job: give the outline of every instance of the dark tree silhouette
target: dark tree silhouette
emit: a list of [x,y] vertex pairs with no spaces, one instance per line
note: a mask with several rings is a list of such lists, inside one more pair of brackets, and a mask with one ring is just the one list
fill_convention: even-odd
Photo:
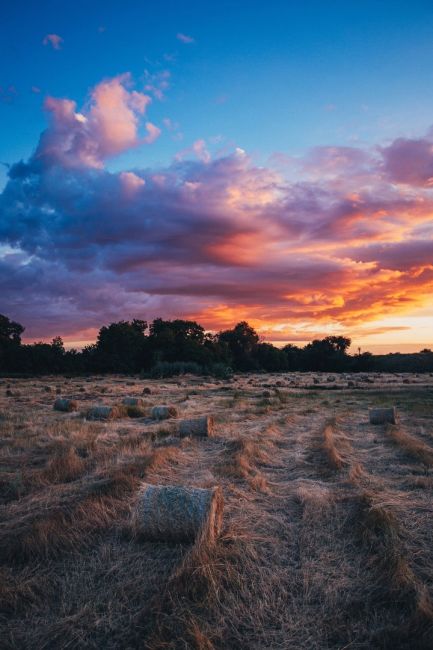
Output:
[[219,342],[226,345],[234,368],[246,371],[258,369],[258,365],[257,360],[253,357],[259,342],[259,337],[255,330],[246,322],[242,321],[236,325],[233,329],[222,331],[218,336]]
[[21,343],[21,336],[24,331],[24,327],[20,324],[11,320],[7,317],[0,314],[0,369],[7,369],[15,362]]
[[135,319],[131,321],[120,321],[101,328],[98,335],[96,345],[91,349],[87,349],[87,354],[99,370],[103,371],[120,372],[138,372],[143,365],[145,353],[146,343],[145,332],[148,326],[146,321]]
[[207,333],[201,325],[194,321],[178,319],[173,320],[155,319],[149,326],[145,320],[120,321],[101,327],[95,344],[85,347],[82,351],[72,350],[66,351],[61,337],[55,337],[51,343],[38,342],[31,345],[23,345],[20,340],[25,327],[0,314],[0,372],[33,374],[50,373],[80,373],[107,372],[136,373],[142,370],[156,377],[180,374],[187,372],[208,373],[224,378],[231,374],[231,369],[243,372],[247,371],[272,372],[306,370],[333,372],[349,371],[410,372],[433,372],[433,351],[424,348],[420,353],[376,355],[367,352],[349,355],[350,339],[342,336],[331,336],[315,340],[301,348],[290,344],[280,349],[269,343],[261,342],[258,333],[244,320],[233,327],[214,335]]

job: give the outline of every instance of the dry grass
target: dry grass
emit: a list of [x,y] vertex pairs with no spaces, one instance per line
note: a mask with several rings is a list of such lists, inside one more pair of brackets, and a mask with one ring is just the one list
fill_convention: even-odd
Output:
[[411,567],[408,550],[404,541],[405,536],[397,516],[390,506],[382,504],[378,495],[365,491],[359,497],[360,512],[359,519],[362,542],[368,546],[377,574],[377,588],[375,596],[399,604],[399,623],[378,631],[373,638],[380,647],[388,647],[405,644],[409,647],[420,648],[428,648],[433,640],[433,604],[427,585],[420,580]]
[[[349,648],[425,649],[433,647],[433,560],[431,448],[433,429],[431,378],[415,377],[403,385],[403,377],[374,377],[374,383],[355,377],[337,378],[338,391],[307,390],[314,376],[293,374],[240,376],[225,384],[202,378],[146,382],[118,377],[21,379],[7,380],[12,396],[0,395],[0,635],[2,648],[124,648],[221,650],[241,647],[321,650]],[[225,501],[223,532],[212,546],[202,538],[193,545],[147,542],[134,535],[130,515],[141,481],[153,484],[209,488],[220,483]],[[218,424],[217,437],[177,438],[178,418],[159,423],[148,416],[157,404],[173,404],[180,419],[193,419],[212,412]],[[379,428],[368,425],[368,406],[395,403],[401,416],[402,427]],[[117,406],[130,397],[138,403],[123,404],[114,420],[90,422],[83,415],[93,403]],[[53,411],[54,387],[61,387],[61,396],[79,402],[78,414]],[[315,387],[327,384],[325,375]],[[357,390],[345,387],[352,380]]]
[[266,480],[259,468],[262,465],[271,462],[271,454],[276,451],[271,437],[257,437],[250,439],[243,437],[239,437],[229,441],[221,455],[220,459],[215,468],[216,473],[223,477],[231,479],[245,479],[251,487],[260,491],[267,492],[269,488]]
[[323,449],[326,455],[330,467],[335,470],[340,470],[345,464],[343,457],[337,446],[335,431],[335,419],[326,424],[323,430]]
[[433,449],[423,442],[409,434],[397,425],[388,425],[386,429],[388,436],[408,454],[428,467],[433,467]]

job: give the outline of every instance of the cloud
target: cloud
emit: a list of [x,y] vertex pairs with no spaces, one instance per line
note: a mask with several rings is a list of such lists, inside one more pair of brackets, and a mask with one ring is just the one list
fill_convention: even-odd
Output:
[[390,145],[382,149],[384,171],[392,182],[409,184],[410,185],[430,187],[433,186],[433,138],[430,134],[427,138],[413,139],[398,138]]
[[53,49],[58,50],[60,50],[64,41],[64,39],[60,36],[56,34],[47,34],[42,41],[44,46],[51,45]]
[[179,32],[176,37],[177,37],[178,41],[179,39],[182,43],[187,44],[191,44],[195,42],[195,39],[192,37],[183,33]]
[[165,98],[165,93],[168,89],[170,85],[170,79],[171,75],[170,71],[166,70],[159,71],[155,73],[152,73],[145,69],[144,74],[144,79],[145,83],[144,90],[150,93],[157,99],[161,101]]
[[65,167],[85,167],[102,168],[105,159],[142,144],[152,142],[160,135],[160,130],[149,121],[146,125],[147,135],[141,138],[139,134],[139,118],[144,115],[151,99],[148,95],[129,89],[131,79],[128,73],[101,82],[92,90],[89,102],[81,111],[77,111],[76,103],[70,99],[46,98],[44,106],[50,117],[50,125],[42,135],[33,160],[44,165],[57,163]]
[[129,172],[122,172],[118,175],[123,186],[125,196],[130,198],[136,196],[137,191],[141,189],[145,184],[145,180],[133,172],[127,171]]
[[105,159],[158,137],[160,130],[146,118],[150,97],[134,90],[128,74],[98,83],[81,111],[71,99],[46,99],[50,122],[29,162],[16,162],[9,170],[9,180],[0,198],[0,290],[3,312],[31,327],[29,335],[37,337],[86,331],[118,318],[172,316],[197,318],[210,328],[218,329],[244,318],[271,336],[307,340],[312,332],[358,331],[387,315],[408,313],[429,303],[433,285],[433,193],[422,172],[399,182],[389,165],[401,141],[368,151],[349,147],[320,147],[289,161],[290,179],[270,166],[257,166],[242,148],[212,159],[202,138],[165,168],[126,169],[114,174],[104,167]]
[[184,148],[176,154],[175,158],[177,161],[181,161],[190,154],[194,154],[198,159],[207,164],[211,160],[211,156],[206,146],[206,143],[204,139],[199,139],[194,141],[191,147]]
[[156,126],[150,122],[147,122],[146,125],[145,124],[148,135],[143,138],[143,141],[148,144],[152,143],[159,137],[161,133],[161,129],[160,129]]

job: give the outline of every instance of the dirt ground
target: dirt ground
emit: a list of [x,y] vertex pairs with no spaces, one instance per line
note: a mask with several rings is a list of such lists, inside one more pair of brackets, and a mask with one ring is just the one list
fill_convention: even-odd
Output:
[[[86,648],[304,649],[433,648],[433,377],[429,375],[288,373],[269,375],[243,375],[224,381],[188,376],[164,380],[143,380],[118,376],[83,378],[0,379],[0,648]],[[222,486],[225,504],[223,530],[216,544],[178,544],[146,541],[135,535],[130,517],[142,482],[203,487]],[[119,405],[126,396],[143,399],[142,410],[108,421],[91,421],[85,416],[92,405]],[[215,436],[207,438],[178,437],[178,420],[204,415],[215,417]],[[369,425],[368,408],[395,405],[398,417],[396,425]],[[151,420],[150,411],[154,405],[176,406],[178,417],[162,421]],[[65,414],[52,409],[57,397],[75,399],[78,411]]]

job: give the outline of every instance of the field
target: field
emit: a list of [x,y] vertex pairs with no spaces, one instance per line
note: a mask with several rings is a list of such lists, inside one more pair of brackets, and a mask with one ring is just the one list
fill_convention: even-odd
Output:
[[[2,648],[196,648],[274,648],[301,649],[433,648],[433,377],[426,375],[291,375],[246,375],[223,381],[188,376],[156,381],[120,377],[4,379],[0,385],[0,636]],[[142,480],[150,483],[222,488],[225,502],[223,531],[216,543],[177,544],[145,541],[135,534],[130,517]],[[177,437],[178,418],[155,422],[147,414],[158,403],[176,406],[179,419],[211,414],[215,419],[215,436],[207,438]],[[89,421],[84,415],[91,404],[118,404],[127,396],[143,398],[145,409],[107,422]],[[369,425],[368,408],[395,404],[399,417],[396,425]],[[78,412],[61,413],[52,409],[58,395],[78,400]]]

